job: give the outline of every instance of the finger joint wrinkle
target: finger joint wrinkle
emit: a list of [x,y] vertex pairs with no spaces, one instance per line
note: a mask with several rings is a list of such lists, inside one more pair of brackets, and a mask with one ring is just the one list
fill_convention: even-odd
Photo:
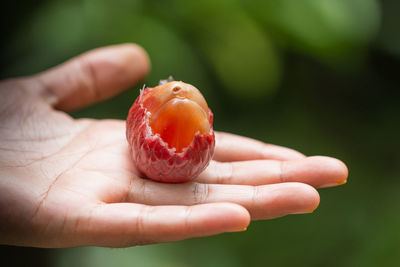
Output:
[[209,194],[209,185],[207,184],[200,183],[194,182],[192,187],[192,191],[193,199],[194,204],[197,204],[206,202],[207,199]]
[[80,67],[86,75],[85,77],[86,83],[87,88],[91,95],[92,99],[97,100],[101,99],[101,92],[99,89],[97,82],[97,76],[95,67],[94,67],[92,62],[88,58],[82,57],[80,61],[77,61],[80,63]]

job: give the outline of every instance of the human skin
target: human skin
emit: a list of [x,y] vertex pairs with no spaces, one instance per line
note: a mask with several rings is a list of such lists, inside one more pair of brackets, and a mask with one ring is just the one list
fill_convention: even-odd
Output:
[[193,181],[180,184],[164,184],[141,178],[130,159],[128,144],[125,137],[125,121],[114,120],[74,119],[65,113],[111,97],[143,79],[149,71],[149,60],[144,50],[134,44],[124,44],[94,50],[38,75],[6,80],[0,83],[0,244],[42,247],[102,246],[111,247],[123,247],[144,244],[175,241],[195,237],[214,235],[219,233],[241,231],[247,228],[251,220],[266,220],[290,214],[309,213],[316,209],[319,203],[319,195],[315,188],[338,185],[346,182],[348,172],[346,166],[339,160],[323,156],[307,157],[294,150],[227,133],[216,132],[216,142],[215,155],[208,168]]

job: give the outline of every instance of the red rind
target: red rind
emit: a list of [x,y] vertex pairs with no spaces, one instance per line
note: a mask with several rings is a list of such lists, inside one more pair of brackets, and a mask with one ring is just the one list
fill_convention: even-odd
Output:
[[143,95],[151,91],[152,87],[141,91],[139,96],[130,109],[127,120],[126,136],[131,149],[130,150],[132,158],[137,168],[147,177],[157,181],[173,183],[184,182],[188,181],[198,176],[208,165],[213,155],[215,146],[215,137],[212,126],[213,122],[213,114],[209,108],[210,134],[206,135],[196,134],[190,145],[181,152],[176,154],[175,149],[169,148],[167,143],[162,140],[158,134],[153,134],[151,127],[149,125],[149,114],[140,102]]

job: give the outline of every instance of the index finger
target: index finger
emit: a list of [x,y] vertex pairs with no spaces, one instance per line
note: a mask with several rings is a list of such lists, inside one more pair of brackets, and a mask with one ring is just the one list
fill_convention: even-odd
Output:
[[109,204],[101,204],[97,206],[89,212],[90,216],[86,213],[76,226],[74,238],[71,238],[71,243],[67,246],[87,245],[91,245],[111,247],[123,247],[164,242],[171,242],[189,238],[213,235],[228,232],[244,231],[250,222],[250,216],[247,210],[239,205],[231,203],[219,203],[201,204],[190,206],[169,205],[159,206],[152,206],[130,203],[111,203]]
[[265,159],[284,160],[292,160],[305,158],[305,156],[301,153],[292,149],[276,145],[267,144],[257,140],[241,136],[223,132],[215,132],[216,138],[216,145],[215,149],[214,160],[223,162],[234,161],[241,161]]

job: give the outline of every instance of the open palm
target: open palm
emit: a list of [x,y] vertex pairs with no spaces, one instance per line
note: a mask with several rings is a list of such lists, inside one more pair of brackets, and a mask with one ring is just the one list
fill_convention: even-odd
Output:
[[84,245],[119,247],[150,243],[174,241],[192,237],[211,235],[231,231],[242,231],[248,226],[250,219],[268,219],[289,214],[312,212],[319,205],[319,196],[314,187],[338,185],[347,180],[347,167],[336,159],[325,157],[307,157],[291,149],[266,144],[247,138],[225,133],[216,133],[216,150],[214,159],[206,170],[192,182],[180,184],[164,184],[141,178],[130,158],[128,145],[125,136],[125,122],[116,120],[74,119],[62,111],[70,111],[109,97],[137,82],[147,74],[149,64],[146,54],[140,47],[133,45],[120,45],[92,51],[55,68],[35,76],[4,81],[0,85],[0,201],[0,243],[46,247],[66,247]]

